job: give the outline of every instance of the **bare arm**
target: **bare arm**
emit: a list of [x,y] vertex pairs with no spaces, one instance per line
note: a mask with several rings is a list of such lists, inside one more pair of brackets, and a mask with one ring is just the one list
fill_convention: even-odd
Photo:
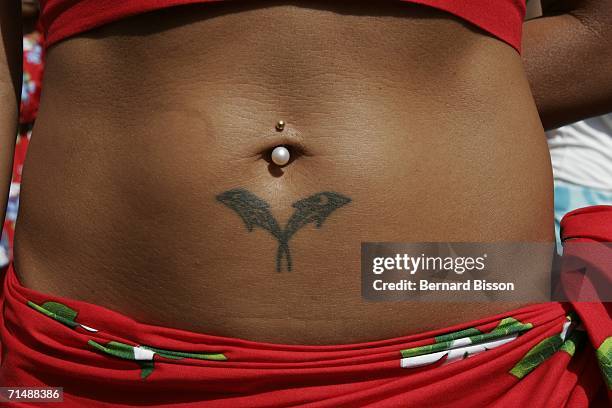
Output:
[[22,72],[22,44],[21,21],[21,5],[19,0],[1,0],[0,5],[0,129],[0,218],[3,226],[11,179],[18,118],[18,113],[21,90]]
[[523,45],[523,58],[531,88],[545,129],[551,129],[589,117],[603,114],[612,111],[612,0],[542,0],[543,17],[528,21],[524,24]]

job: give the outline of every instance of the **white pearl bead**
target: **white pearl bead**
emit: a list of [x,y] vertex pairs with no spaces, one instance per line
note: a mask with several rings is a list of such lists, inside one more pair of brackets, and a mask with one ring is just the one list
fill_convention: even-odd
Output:
[[288,149],[283,146],[279,146],[275,148],[274,149],[271,154],[271,158],[274,163],[279,166],[283,166],[287,164],[289,162],[290,158],[290,153]]

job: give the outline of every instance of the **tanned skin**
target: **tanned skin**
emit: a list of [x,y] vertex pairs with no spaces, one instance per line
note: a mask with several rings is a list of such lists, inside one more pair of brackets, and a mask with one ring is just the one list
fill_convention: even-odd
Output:
[[543,125],[548,130],[589,117],[608,113],[612,111],[612,72],[609,68],[612,64],[612,0],[542,0],[543,16],[524,23],[523,56],[526,70]]
[[[172,8],[119,21],[60,42],[48,49],[43,97],[24,169],[15,242],[15,267],[23,284],[39,291],[96,303],[148,323],[263,341],[319,344],[346,343],[386,338],[447,326],[522,306],[502,303],[473,304],[367,303],[360,296],[360,242],[497,241],[554,242],[552,177],[544,133],[520,55],[511,46],[446,13],[400,2],[234,1]],[[275,240],[265,228],[248,229],[238,213],[218,196],[241,188],[266,203],[278,225],[287,226],[300,201],[328,191],[351,200],[328,215],[322,227],[307,222],[289,239],[281,233]],[[539,285],[546,284],[548,258],[516,270]],[[281,169],[270,163],[269,152],[280,144],[291,149],[292,161]],[[2,129],[4,152],[13,148],[14,128]],[[279,274],[278,245],[290,248],[292,270],[288,273],[284,248]],[[7,118],[15,115],[13,93],[5,92]],[[273,128],[279,119],[288,123],[282,133]],[[4,153],[3,169],[10,168],[9,154]],[[5,68],[5,88],[12,82]],[[4,8],[3,24],[10,12]]]

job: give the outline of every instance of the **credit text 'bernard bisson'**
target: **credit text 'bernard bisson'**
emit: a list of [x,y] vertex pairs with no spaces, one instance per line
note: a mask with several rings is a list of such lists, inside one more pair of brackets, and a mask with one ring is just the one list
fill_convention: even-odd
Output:
[[[487,254],[479,257],[454,257],[426,256],[422,254],[416,257],[405,254],[397,254],[393,257],[375,257],[372,261],[372,271],[376,276],[388,271],[401,271],[413,275],[420,271],[439,272],[443,271],[455,273],[460,276],[465,272],[485,271]],[[425,279],[419,279],[415,281],[407,279],[402,279],[392,282],[386,282],[381,279],[375,279],[373,283],[373,289],[377,291],[494,291],[515,291],[515,285],[511,282],[490,282],[483,279],[469,279],[462,282],[431,282]]]

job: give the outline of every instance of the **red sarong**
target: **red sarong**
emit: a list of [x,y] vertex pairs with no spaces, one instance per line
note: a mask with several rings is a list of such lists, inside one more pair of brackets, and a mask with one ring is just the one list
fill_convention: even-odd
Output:
[[[159,407],[280,407],[297,406],[320,407],[569,407],[608,406],[612,373],[612,325],[608,303],[543,303],[443,329],[392,339],[347,345],[311,346],[272,344],[203,334],[144,324],[100,306],[42,294],[23,287],[18,282],[11,262],[6,272],[0,333],[2,348],[0,386],[63,387],[64,403],[11,403],[6,406],[102,407],[154,406]],[[569,250],[574,239],[612,242],[612,207],[593,207],[569,213],[564,224],[564,237],[572,237],[565,247]]]

